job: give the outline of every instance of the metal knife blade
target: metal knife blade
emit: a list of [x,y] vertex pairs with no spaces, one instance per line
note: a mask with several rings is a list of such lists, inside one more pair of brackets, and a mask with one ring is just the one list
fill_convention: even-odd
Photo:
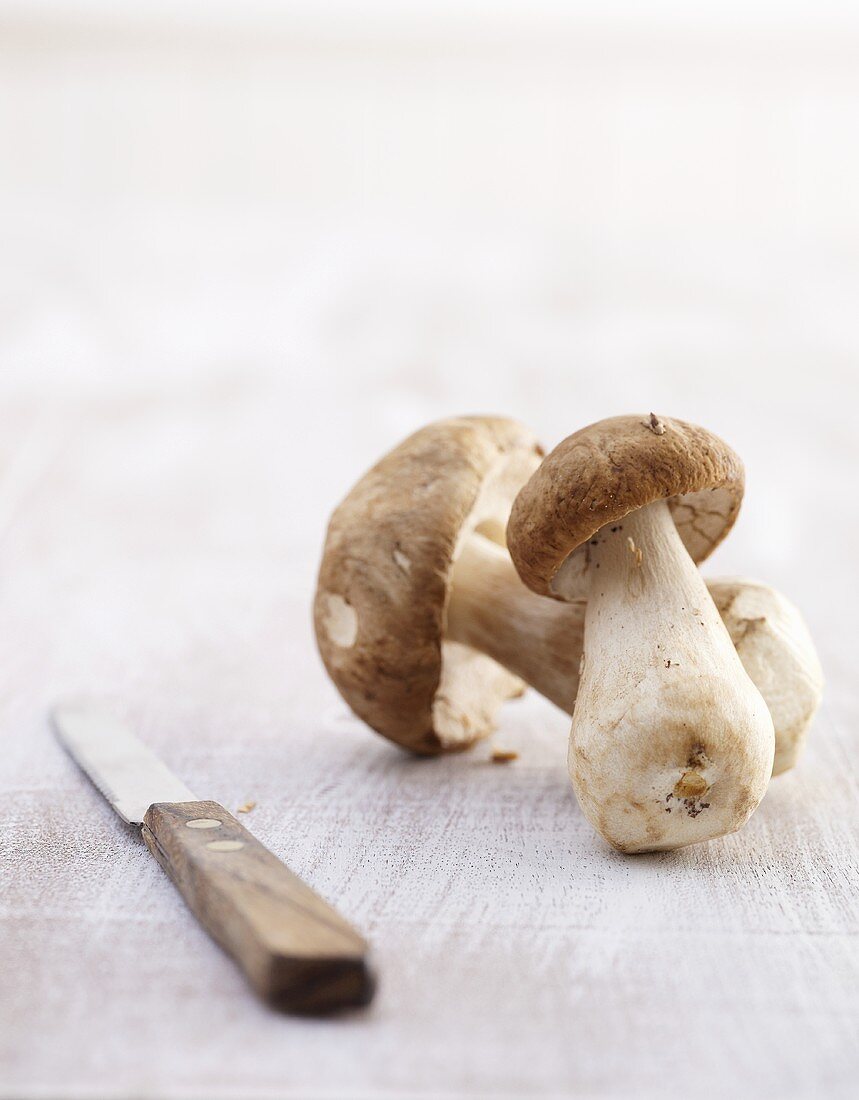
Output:
[[122,818],[130,824],[142,826],[146,812],[153,803],[181,803],[197,801],[197,797],[120,721],[105,711],[87,705],[61,704],[53,709],[51,716],[57,738]]

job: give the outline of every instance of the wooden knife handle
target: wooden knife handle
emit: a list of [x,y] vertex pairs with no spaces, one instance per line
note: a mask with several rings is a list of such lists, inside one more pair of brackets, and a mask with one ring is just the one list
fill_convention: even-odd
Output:
[[264,998],[290,1012],[315,1013],[368,1003],[373,994],[373,979],[367,963],[368,945],[348,923],[215,801],[152,804],[144,817],[143,834],[146,844],[173,881],[194,914],[211,936],[238,962],[256,991]]

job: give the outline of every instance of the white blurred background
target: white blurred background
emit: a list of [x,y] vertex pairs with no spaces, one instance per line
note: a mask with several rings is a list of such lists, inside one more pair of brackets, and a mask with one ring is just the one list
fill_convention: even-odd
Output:
[[162,518],[168,544],[190,499],[206,496],[196,544],[251,549],[255,537],[278,546],[296,595],[309,592],[327,513],[364,467],[407,432],[433,417],[477,411],[513,414],[531,423],[549,444],[604,414],[650,409],[703,422],[731,440],[747,460],[749,488],[741,524],[712,567],[762,576],[789,590],[816,626],[828,662],[846,661],[847,642],[829,629],[854,586],[845,571],[859,556],[855,498],[859,271],[859,7],[851,3],[530,1],[252,0],[245,2],[74,0],[0,2],[0,459],[12,466],[0,502],[0,522],[59,452],[74,464],[82,502],[106,479],[175,504]]

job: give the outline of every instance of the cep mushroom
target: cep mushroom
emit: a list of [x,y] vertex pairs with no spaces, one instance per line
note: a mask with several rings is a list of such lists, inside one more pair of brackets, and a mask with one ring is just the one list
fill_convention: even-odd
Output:
[[774,724],[761,695],[745,671],[696,564],[706,558],[732,528],[743,496],[744,472],[738,456],[718,437],[696,425],[652,415],[611,418],[576,432],[552,451],[516,497],[507,530],[508,546],[519,575],[533,591],[562,600],[586,599],[584,654],[570,737],[569,771],[578,800],[587,818],[611,845],[623,852],[666,850],[728,834],[742,826],[763,798],[773,769]]
[[[535,438],[518,424],[500,419],[468,418],[432,424],[401,444],[360,480],[331,518],[315,601],[316,638],[326,667],[350,707],[372,727],[404,748],[429,755],[464,750],[492,730],[495,714],[505,699],[521,693],[523,680],[571,715],[575,704],[583,645],[585,604],[560,602],[535,595],[520,579],[501,540],[513,497],[540,460]],[[764,695],[775,721],[778,771],[793,765],[819,701],[821,676],[814,649],[798,611],[774,590],[748,580],[707,582],[747,670]]]
[[501,703],[525,690],[521,680],[485,655],[446,637],[446,617],[452,565],[463,545],[477,532],[501,540],[514,496],[539,464],[542,452],[534,436],[519,423],[501,418],[468,417],[437,422],[421,429],[385,456],[357,483],[331,517],[314,602],[314,620],[318,646],[327,671],[349,705],[370,727],[403,747],[425,755],[464,750],[491,731]]

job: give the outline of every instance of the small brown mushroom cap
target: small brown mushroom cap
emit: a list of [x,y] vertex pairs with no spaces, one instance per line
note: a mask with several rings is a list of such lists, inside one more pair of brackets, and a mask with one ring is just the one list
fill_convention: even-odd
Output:
[[738,455],[722,439],[707,430],[680,420],[652,415],[622,416],[601,421],[571,434],[550,453],[516,497],[507,528],[507,543],[514,563],[524,583],[537,593],[567,600],[587,597],[587,543],[601,528],[661,499],[667,501],[680,537],[695,563],[705,560],[728,533],[736,520],[744,490],[744,468]]
[[523,683],[488,657],[444,638],[451,566],[464,539],[475,529],[503,544],[505,526],[515,494],[537,466],[543,453],[531,432],[516,421],[489,417],[465,417],[432,423],[406,439],[368,471],[336,509],[329,524],[314,604],[314,619],[318,647],[329,675],[352,710],[376,731],[405,748],[426,755],[465,750],[493,729],[495,714],[505,699],[522,693]]

